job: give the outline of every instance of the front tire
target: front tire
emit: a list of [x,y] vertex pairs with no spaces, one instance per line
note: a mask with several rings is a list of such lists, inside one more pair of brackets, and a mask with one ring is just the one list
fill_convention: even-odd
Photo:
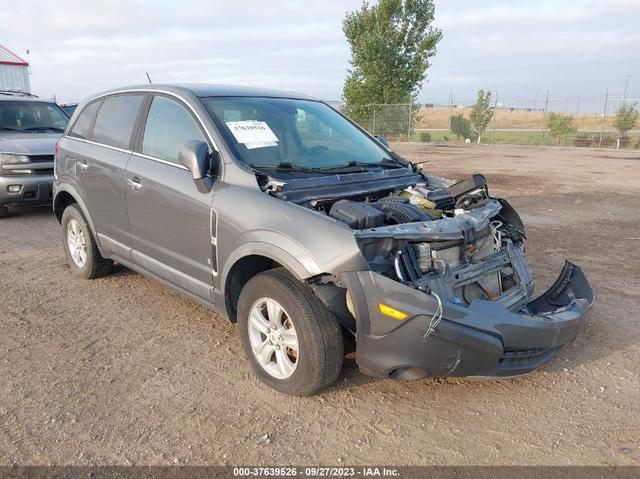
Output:
[[4,204],[0,204],[0,218],[4,218],[8,216],[9,214],[9,210],[8,206]]
[[61,221],[62,231],[62,239],[68,263],[73,273],[85,279],[92,279],[107,275],[113,270],[113,261],[103,258],[100,253],[88,224],[81,211],[74,203],[64,210]]
[[310,395],[332,384],[337,378],[341,370],[344,357],[344,346],[341,328],[333,315],[305,284],[300,283],[285,270],[281,268],[261,273],[249,280],[241,292],[238,305],[238,321],[243,349],[259,379],[282,393],[300,396]]

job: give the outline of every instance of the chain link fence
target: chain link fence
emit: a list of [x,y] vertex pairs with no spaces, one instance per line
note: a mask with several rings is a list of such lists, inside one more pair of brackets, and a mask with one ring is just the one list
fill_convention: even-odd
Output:
[[[541,98],[535,97],[531,100],[492,98],[494,115],[481,138],[481,143],[550,146],[569,146],[614,149],[640,149],[640,122],[624,136],[620,136],[614,125],[615,113],[622,104],[640,103],[640,99],[607,95],[601,99],[575,98],[552,99],[548,94]],[[388,141],[452,142],[476,141],[476,137],[468,138],[457,137],[450,129],[452,116],[459,115],[469,118],[473,101],[454,101],[451,97],[449,104],[372,104],[349,107],[340,102],[328,102],[352,118],[373,135],[384,136]],[[559,137],[554,137],[548,127],[548,120],[551,112],[572,116],[570,131]],[[597,103],[601,103],[600,110],[596,110]]]

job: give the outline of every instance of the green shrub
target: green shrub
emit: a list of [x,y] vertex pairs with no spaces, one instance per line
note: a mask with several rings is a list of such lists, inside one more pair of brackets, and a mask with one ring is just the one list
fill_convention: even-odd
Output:
[[549,130],[550,135],[556,140],[556,144],[564,143],[567,136],[577,132],[577,128],[574,123],[574,117],[571,115],[567,115],[551,112],[548,115],[546,125]]
[[461,114],[451,116],[450,125],[450,129],[453,134],[455,134],[457,139],[461,139],[471,138],[472,134],[470,120],[466,118]]
[[432,140],[431,134],[429,132],[425,131],[421,131],[419,135],[419,140],[422,142],[431,142]]

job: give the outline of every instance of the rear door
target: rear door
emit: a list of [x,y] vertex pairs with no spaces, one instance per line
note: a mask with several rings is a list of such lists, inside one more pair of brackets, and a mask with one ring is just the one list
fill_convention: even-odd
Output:
[[213,280],[213,265],[210,223],[213,192],[199,194],[190,172],[178,161],[178,153],[183,143],[191,140],[208,141],[202,126],[185,103],[174,97],[158,94],[153,97],[145,120],[141,121],[141,136],[128,164],[126,172],[126,185],[127,209],[130,224],[134,261],[147,270],[200,297],[210,300]]
[[85,202],[97,231],[101,246],[108,251],[127,258],[130,245],[130,233],[126,209],[125,186],[125,167],[131,155],[134,125],[138,119],[145,93],[111,95],[89,104],[80,115],[71,130],[69,136],[76,139],[72,154],[75,161],[76,184]]

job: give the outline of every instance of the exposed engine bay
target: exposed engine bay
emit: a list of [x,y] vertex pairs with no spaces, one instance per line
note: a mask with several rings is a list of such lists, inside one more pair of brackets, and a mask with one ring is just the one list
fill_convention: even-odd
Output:
[[[344,223],[354,230],[359,245],[372,270],[405,284],[461,305],[469,305],[474,299],[497,300],[502,297],[508,307],[517,309],[525,303],[533,287],[523,258],[525,234],[523,224],[516,212],[506,201],[490,197],[486,181],[482,175],[477,174],[469,179],[443,186],[441,181],[432,186],[428,180],[404,188],[360,197],[333,201],[313,200],[308,205]],[[510,297],[503,298],[506,292],[511,292]]]
[[[310,282],[317,295],[356,337],[358,365],[369,374],[406,379],[429,376],[510,375],[524,374],[547,362],[563,345],[575,338],[584,315],[593,302],[593,294],[588,281],[579,267],[567,260],[555,284],[536,299],[532,299],[534,282],[525,259],[525,230],[520,216],[505,199],[491,197],[485,177],[479,174],[458,182],[424,174],[408,167],[308,178],[267,179],[260,184],[268,194],[324,215],[350,229],[368,268],[314,277]],[[424,347],[429,338],[435,340]]]
[[372,270],[407,285],[456,304],[467,306],[475,299],[503,302],[512,311],[526,304],[534,287],[523,256],[525,236],[523,223],[514,209],[504,200],[490,197],[485,176],[477,174],[466,180],[455,182],[439,178],[414,175],[411,184],[389,189],[376,190],[344,198],[324,197],[320,194],[298,196],[299,190],[289,193],[277,188],[271,193],[284,199],[291,199],[344,223],[354,230],[357,241]]

